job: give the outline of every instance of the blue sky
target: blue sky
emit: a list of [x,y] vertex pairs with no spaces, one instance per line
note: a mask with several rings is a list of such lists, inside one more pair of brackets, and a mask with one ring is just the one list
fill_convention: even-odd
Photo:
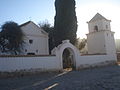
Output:
[[0,24],[2,24],[6,21],[10,21],[11,20],[16,22],[20,24],[25,22],[31,19],[32,20],[36,22],[37,23],[41,21],[43,21],[47,19],[50,21],[51,24],[53,21],[55,12],[54,7],[54,1],[52,0],[0,0]]
[[[34,21],[36,23],[42,22],[48,20],[49,23],[53,25],[54,23],[55,10],[54,3],[55,0],[0,0],[0,25],[7,21],[14,21],[18,23],[19,24],[21,24],[30,20]],[[118,34],[119,25],[115,25],[115,24],[120,22],[116,20],[119,20],[120,14],[119,15],[120,10],[119,10],[120,9],[120,0],[76,0],[76,10],[78,21],[78,37],[85,37],[85,34],[88,33],[88,28],[86,22],[87,21],[88,21],[98,12],[104,16],[108,19],[112,19],[113,22],[111,24],[113,27],[113,31],[117,32],[116,33],[115,35],[116,37],[120,36],[116,34]],[[119,11],[115,11],[114,9],[117,9]],[[117,18],[114,18],[115,17]]]

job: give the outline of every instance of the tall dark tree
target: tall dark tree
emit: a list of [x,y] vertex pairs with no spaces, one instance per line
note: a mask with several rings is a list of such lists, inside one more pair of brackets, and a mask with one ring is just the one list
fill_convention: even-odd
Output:
[[64,40],[69,39],[72,44],[75,44],[76,40],[77,24],[77,19],[75,9],[75,0],[56,0],[55,3],[56,14],[55,19],[54,25],[55,31],[55,44],[56,46],[60,44],[62,40]]
[[39,26],[49,34],[49,53],[51,53],[51,51],[55,46],[55,42],[54,37],[55,39],[54,34],[54,27],[52,26],[47,22],[43,23],[40,23]]
[[1,26],[2,31],[0,33],[0,48],[2,52],[5,52],[10,53],[15,55],[21,52],[22,47],[24,42],[23,41],[23,37],[24,35],[18,24],[14,22],[10,21],[8,22],[7,22]]

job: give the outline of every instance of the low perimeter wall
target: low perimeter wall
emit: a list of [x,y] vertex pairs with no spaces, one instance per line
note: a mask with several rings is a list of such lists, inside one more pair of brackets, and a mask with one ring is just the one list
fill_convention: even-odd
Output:
[[[61,59],[60,59],[56,56],[14,56],[16,57],[10,56],[4,56],[0,57],[0,72],[11,72],[24,70],[27,71],[52,71],[61,70],[63,69],[62,65],[61,61],[62,63]],[[88,68],[92,66],[94,67],[95,66],[99,66],[108,64],[113,63],[117,61],[116,55],[91,55],[89,56],[78,56],[76,59],[76,69]]]
[[0,57],[0,72],[11,72],[23,70],[28,70],[32,71],[34,70],[43,71],[54,70],[58,70],[62,69],[60,67],[60,63],[56,56],[19,56],[15,57],[11,56],[7,57],[9,56],[5,57],[4,55],[4,57]]
[[112,54],[114,55],[95,55],[83,56],[79,56],[77,60],[76,65],[77,69],[85,68],[99,66],[110,64],[113,64],[117,62],[117,59],[116,54]]

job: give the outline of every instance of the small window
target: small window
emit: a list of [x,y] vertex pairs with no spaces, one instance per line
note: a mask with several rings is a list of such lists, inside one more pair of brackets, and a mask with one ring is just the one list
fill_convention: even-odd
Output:
[[97,31],[98,31],[98,26],[94,26],[94,30]]
[[106,29],[108,29],[108,25],[106,25]]
[[29,43],[32,44],[33,42],[33,40],[29,40]]
[[27,52],[27,49],[25,49],[25,52]]
[[38,50],[35,51],[38,53]]

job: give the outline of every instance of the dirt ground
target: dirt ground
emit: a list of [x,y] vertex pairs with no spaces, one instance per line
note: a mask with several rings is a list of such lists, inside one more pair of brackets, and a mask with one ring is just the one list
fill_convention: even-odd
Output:
[[120,90],[120,66],[118,65],[113,65],[115,66],[110,66],[98,68],[82,70],[78,71],[66,71],[59,73],[46,73],[38,75],[28,76],[12,78],[0,79],[0,90]]

